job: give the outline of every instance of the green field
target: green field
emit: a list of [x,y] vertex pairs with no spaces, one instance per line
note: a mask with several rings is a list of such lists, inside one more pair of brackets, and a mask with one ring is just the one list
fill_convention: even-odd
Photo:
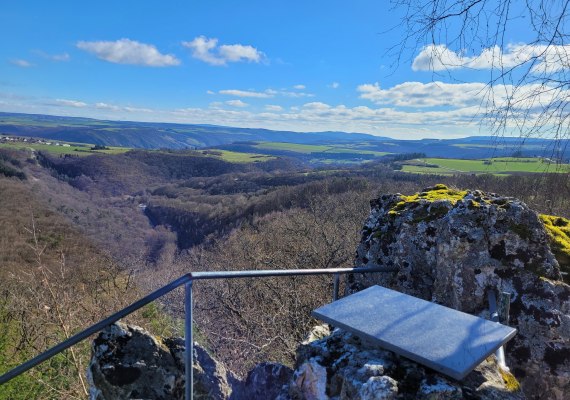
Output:
[[254,147],[262,149],[271,150],[279,150],[295,152],[299,153],[308,154],[316,152],[323,152],[329,150],[332,146],[314,145],[296,144],[292,143],[272,142],[262,142],[255,145]]
[[45,144],[21,142],[9,142],[7,143],[0,143],[0,148],[23,149],[37,151],[42,151],[54,154],[66,154],[80,156],[85,156],[102,153],[107,154],[118,154],[126,152],[130,150],[129,148],[117,147],[109,147],[104,150],[91,150],[92,145],[78,144],[59,142],[61,144],[65,143],[70,145],[69,147],[60,145],[60,146],[53,144],[49,145]]
[[402,164],[402,171],[413,173],[434,174],[449,175],[461,173],[471,173],[482,174],[486,173],[498,175],[503,175],[517,173],[570,173],[570,164],[555,164],[541,158],[518,158],[504,157],[481,160],[448,159],[440,158],[426,158],[408,161]]
[[288,151],[305,154],[318,153],[350,154],[366,154],[381,157],[390,153],[363,149],[358,145],[312,145],[277,142],[262,142],[253,146],[260,149],[273,150],[279,150]]
[[202,154],[211,157],[217,158],[228,162],[237,163],[246,163],[267,161],[275,159],[277,157],[260,154],[252,153],[247,153],[237,152],[225,150],[217,150],[208,150],[202,151]]

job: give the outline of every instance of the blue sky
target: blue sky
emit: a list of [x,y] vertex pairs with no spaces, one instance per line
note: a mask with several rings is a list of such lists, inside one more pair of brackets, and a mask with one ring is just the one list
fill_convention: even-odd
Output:
[[[21,0],[2,4],[0,19],[0,111],[50,114],[124,120],[199,123],[305,131],[343,130],[410,139],[429,137],[451,138],[488,133],[478,125],[476,116],[489,70],[483,50],[456,52],[445,47],[422,48],[404,55],[397,69],[393,67],[395,59],[386,54],[387,48],[399,42],[404,32],[398,27],[399,12],[384,1],[319,1],[226,0],[214,1],[110,1],[84,2],[59,0],[54,2]],[[497,50],[508,58],[522,54],[525,29],[510,30],[504,49]],[[439,70],[430,55],[437,50],[451,63]],[[457,59],[471,68],[454,68],[454,80],[446,73]]]

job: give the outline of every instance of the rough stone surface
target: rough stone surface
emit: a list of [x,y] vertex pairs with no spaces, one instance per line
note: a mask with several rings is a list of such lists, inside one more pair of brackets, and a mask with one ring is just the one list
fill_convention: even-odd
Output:
[[293,375],[293,370],[281,364],[265,362],[257,365],[248,373],[245,384],[238,394],[236,389],[234,392],[239,399],[248,400],[260,400],[275,399],[285,392],[290,381]]
[[[115,323],[105,330],[93,341],[91,362],[88,368],[88,377],[90,385],[90,399],[95,400],[128,399],[182,399],[184,395],[184,341],[179,338],[160,339],[153,336],[141,328],[120,323]],[[193,364],[195,399],[226,399],[230,397],[233,385],[237,382],[236,378],[196,343]]]
[[350,334],[337,329],[329,336],[301,346],[297,356],[297,367],[289,389],[289,394],[292,399],[333,399],[346,400],[399,399],[403,400],[422,399],[426,400],[451,399],[496,399],[517,400],[526,398],[518,387],[508,383],[516,382],[509,372],[501,372],[495,361],[494,356],[486,360],[472,372],[461,382],[454,381],[385,350],[375,347]]
[[357,251],[357,265],[396,266],[397,272],[392,273],[357,275],[349,278],[349,293],[377,284],[469,313],[483,316],[488,307],[486,292],[490,289],[512,293],[508,325],[518,328],[518,334],[508,343],[506,351],[507,361],[529,398],[564,399],[570,391],[570,287],[562,281],[559,265],[550,248],[548,235],[537,214],[519,200],[477,191],[455,191],[439,185],[412,196],[385,195],[371,202],[371,213],[363,228],[362,239]]

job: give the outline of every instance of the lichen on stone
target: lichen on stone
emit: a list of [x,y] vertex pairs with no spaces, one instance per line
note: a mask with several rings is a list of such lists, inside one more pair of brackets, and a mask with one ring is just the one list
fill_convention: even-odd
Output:
[[520,390],[521,388],[520,384],[513,374],[508,371],[504,370],[503,368],[499,367],[498,369],[501,376],[504,382],[506,389],[510,392],[515,392]]
[[[562,272],[570,273],[570,220],[565,218],[551,215],[541,214],[539,216],[547,231],[550,241],[550,246],[558,262]],[[565,278],[566,283],[570,281],[570,278],[567,274]]]
[[407,196],[403,195],[399,196],[401,200],[393,207],[389,210],[388,214],[394,216],[398,215],[403,210],[411,203],[419,203],[423,200],[430,203],[440,200],[447,200],[453,205],[466,196],[468,192],[451,189],[441,183],[426,189],[422,192]]
[[[570,278],[559,270],[567,271],[570,264],[570,221],[560,217],[540,216],[523,202],[514,198],[476,190],[463,192],[438,185],[411,196],[396,194],[384,194],[371,202],[371,212],[365,223],[367,229],[357,250],[356,265],[372,264],[397,268],[394,273],[357,275],[348,279],[347,292],[352,293],[376,284],[468,313],[479,315],[488,308],[487,294],[489,290],[511,293],[509,324],[517,329],[517,335],[509,343],[506,354],[507,362],[525,392],[532,398],[567,399],[562,393],[570,382],[570,286],[562,280]],[[515,382],[507,381],[512,389]],[[497,376],[503,385],[503,377]]]

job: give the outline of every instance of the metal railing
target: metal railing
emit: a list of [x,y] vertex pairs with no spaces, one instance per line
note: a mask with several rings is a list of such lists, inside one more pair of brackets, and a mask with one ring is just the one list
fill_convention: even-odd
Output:
[[333,288],[333,300],[338,300],[339,282],[340,274],[358,273],[391,272],[397,270],[392,267],[359,267],[355,268],[305,269],[285,270],[257,270],[233,271],[192,272],[184,275],[117,312],[80,332],[33,358],[0,376],[0,385],[5,383],[32,368],[105,328],[115,322],[181,286],[185,285],[185,355],[185,398],[189,400],[193,399],[193,379],[192,368],[193,362],[192,358],[193,352],[192,285],[195,280],[275,277],[288,276],[325,275],[334,275]]

